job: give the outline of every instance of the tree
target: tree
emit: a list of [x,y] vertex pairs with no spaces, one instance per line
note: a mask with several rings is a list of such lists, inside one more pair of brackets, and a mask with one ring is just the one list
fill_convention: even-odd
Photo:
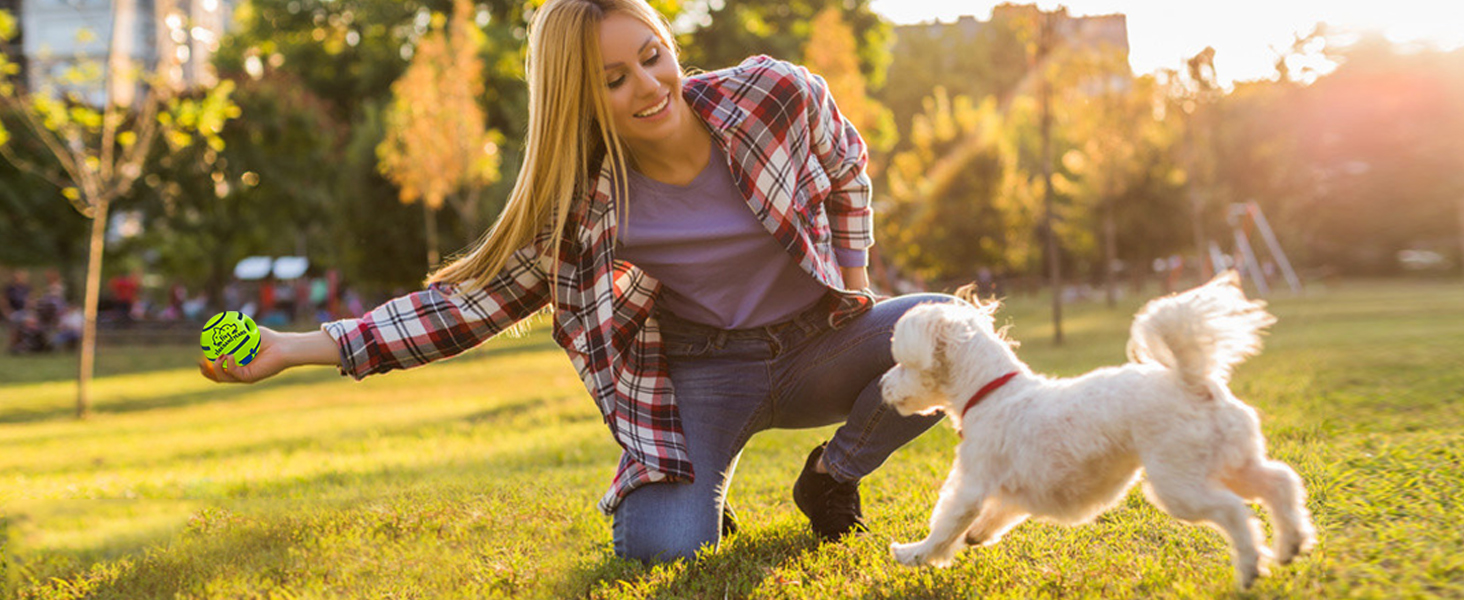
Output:
[[1031,109],[1030,101],[1006,105],[989,96],[978,104],[963,95],[951,98],[939,87],[926,102],[925,111],[915,117],[907,137],[909,148],[893,155],[887,173],[888,193],[883,195],[879,236],[885,245],[895,249],[889,257],[908,277],[955,284],[971,281],[978,266],[1009,271],[1023,269],[1034,251],[1031,234],[1038,212],[1031,186],[1017,167],[1019,148],[1012,141]]
[[843,21],[842,10],[830,6],[819,12],[812,23],[813,31],[803,52],[803,61],[808,68],[825,79],[830,94],[835,100],[842,115],[858,129],[868,144],[871,155],[881,155],[892,148],[897,138],[893,118],[889,110],[868,95],[865,77],[859,69],[854,31]]
[[237,259],[253,254],[276,255],[300,252],[327,264],[339,262],[329,235],[330,211],[338,195],[334,178],[320,176],[321,165],[335,163],[346,131],[332,117],[328,106],[285,72],[269,71],[256,78],[240,73],[227,75],[224,85],[238,85],[233,98],[243,117],[229,121],[219,135],[225,145],[217,150],[201,139],[171,140],[154,152],[145,178],[133,206],[145,216],[144,232],[137,241],[155,253],[159,270],[189,281],[202,281],[210,298],[218,299]]
[[[236,28],[222,40],[216,61],[222,73],[285,72],[328,106],[334,121],[345,125],[347,140],[331,160],[313,167],[327,174],[338,193],[321,226],[344,277],[355,284],[382,291],[417,285],[422,279],[423,211],[402,205],[396,183],[382,177],[377,168],[376,149],[385,138],[384,107],[391,103],[391,86],[406,70],[421,39],[432,32],[432,13],[452,10],[451,0],[253,0],[236,10]],[[498,213],[514,179],[527,120],[527,96],[524,72],[527,13],[536,4],[507,0],[477,1],[471,16],[473,26],[484,34],[478,53],[484,69],[483,92],[476,98],[489,128],[503,133],[499,149],[505,171],[502,178],[480,190],[476,211],[480,224]],[[478,226],[447,218],[457,211],[438,211],[436,222],[442,247],[464,246],[483,234]],[[362,240],[394,240],[392,244],[362,244]]]
[[[54,266],[62,269],[68,282],[80,281],[81,276],[73,271],[74,266],[82,263],[86,254],[87,220],[67,203],[57,201],[55,189],[48,180],[31,172],[17,167],[8,160],[0,160],[0,241],[0,265]],[[13,136],[8,143],[8,151],[17,155],[25,162],[43,166],[42,171],[56,171],[55,159],[40,142],[27,133],[18,115],[10,115],[0,128],[11,132]]]
[[[1068,55],[1057,71],[1062,95],[1064,133],[1072,147],[1061,155],[1062,166],[1072,177],[1057,177],[1054,182],[1065,196],[1074,199],[1068,207],[1068,224],[1080,224],[1066,236],[1070,251],[1081,248],[1094,258],[1109,307],[1116,306],[1117,298],[1114,275],[1119,260],[1118,215],[1124,208],[1119,202],[1149,176],[1154,158],[1168,152],[1173,126],[1155,117],[1154,102],[1163,100],[1153,77],[1135,78],[1129,75],[1126,53],[1115,47],[1107,46]],[[1137,238],[1142,232],[1127,230],[1125,238]],[[1101,243],[1101,252],[1093,247]]]
[[[28,133],[41,142],[55,161],[56,169],[33,163],[9,149],[9,133],[0,134],[0,153],[17,166],[41,176],[56,185],[79,213],[92,220],[84,303],[84,322],[78,382],[78,418],[86,418],[90,404],[89,387],[95,361],[96,319],[108,211],[113,202],[129,193],[143,173],[143,163],[159,134],[183,138],[199,133],[216,144],[218,131],[233,114],[227,85],[213,89],[203,99],[177,99],[165,75],[172,53],[161,51],[157,70],[148,77],[139,77],[139,71],[128,63],[129,35],[112,35],[106,65],[79,59],[66,79],[80,85],[103,80],[105,99],[100,107],[90,104],[79,87],[62,92],[44,88],[33,93],[10,79],[19,71],[7,57],[0,57],[0,68],[6,76],[0,87],[0,108],[19,117]],[[135,0],[113,0],[113,23],[118,23],[135,11]],[[0,12],[0,39],[9,40],[16,34],[13,16]]]
[[891,26],[870,9],[870,0],[701,0],[684,7],[665,1],[662,10],[680,30],[690,32],[680,36],[684,66],[710,70],[735,65],[751,55],[764,54],[795,62],[807,61],[803,54],[816,30],[815,17],[827,9],[835,9],[854,33],[859,69],[871,89],[878,89],[884,85],[886,69],[890,61]]
[[[977,26],[973,19],[949,24],[936,23],[896,26],[893,30],[894,42],[885,85],[875,94],[876,98],[890,109],[900,131],[907,131],[914,117],[922,112],[924,99],[937,87],[943,87],[951,97],[962,96],[979,99],[989,96],[1006,97],[1023,78],[1027,71],[1027,51],[1019,34],[1019,24],[1005,11],[993,13],[992,19]],[[900,149],[904,149],[906,140],[900,140]]]
[[498,147],[501,134],[486,128],[484,114],[476,101],[483,91],[483,66],[477,55],[482,36],[469,19],[472,6],[465,0],[455,0],[452,18],[445,23],[442,15],[434,15],[435,29],[417,44],[410,67],[392,87],[393,99],[386,116],[386,137],[377,148],[381,172],[398,185],[402,202],[409,204],[420,201],[425,211],[427,231],[427,261],[430,269],[439,263],[435,213],[446,201],[473,232],[479,229],[478,194],[482,187],[499,179]]
[[1343,272],[1374,275],[1396,272],[1398,252],[1419,247],[1451,254],[1459,200],[1464,194],[1464,51],[1442,52],[1399,49],[1380,36],[1366,36],[1343,48],[1323,31],[1320,37],[1337,69],[1308,83],[1291,68],[1277,81],[1240,86],[1221,101],[1225,126],[1218,132],[1216,169],[1236,201],[1255,200],[1264,207],[1283,246],[1297,250],[1302,263]]

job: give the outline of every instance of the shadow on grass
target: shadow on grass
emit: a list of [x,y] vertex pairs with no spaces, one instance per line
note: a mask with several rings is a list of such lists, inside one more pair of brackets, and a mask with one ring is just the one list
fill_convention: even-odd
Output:
[[704,552],[692,561],[683,560],[663,566],[644,565],[638,561],[619,558],[607,553],[597,561],[582,563],[569,573],[560,595],[564,597],[602,597],[606,588],[628,587],[643,591],[645,598],[743,598],[751,596],[760,588],[796,583],[769,579],[777,568],[785,564],[802,560],[805,556],[819,551],[820,545],[808,530],[776,526],[750,529],[725,539],[717,550]]
[[[161,409],[177,408],[209,402],[230,400],[237,396],[254,392],[251,386],[235,385],[217,385],[205,390],[172,394],[164,393],[92,406],[92,412],[97,415],[124,414]],[[546,335],[517,340],[469,351],[450,360],[470,362],[528,352],[535,352],[557,347]],[[144,358],[135,365],[98,375],[97,378],[180,369],[180,364],[192,366],[195,359],[191,349],[169,348],[159,351],[174,358],[160,362]],[[38,409],[14,408],[7,410],[0,406],[0,424],[19,424],[71,418],[75,417],[75,408],[72,404]],[[318,369],[307,373],[291,373],[292,383],[318,383],[343,379],[335,370]],[[24,357],[24,361],[52,361],[57,357]],[[74,379],[76,373],[70,372],[57,380]],[[0,379],[8,383],[36,383],[40,381],[15,381]],[[69,360],[74,363],[74,357],[62,357],[58,360]],[[7,364],[6,370],[13,368]]]
[[[179,408],[205,403],[230,401],[239,396],[258,392],[249,386],[220,384],[203,390],[172,394],[151,395],[138,398],[93,405],[90,412],[94,415],[120,415],[153,410]],[[30,410],[16,409],[0,413],[0,424],[20,424],[74,418],[76,412],[74,406],[69,405]],[[319,372],[312,374],[300,374],[294,383],[318,383],[339,377],[332,373]]]
[[[643,580],[652,597],[745,597],[761,587],[774,567],[819,548],[807,531],[777,526],[751,529],[726,540],[721,549],[670,575],[613,557],[608,550],[609,522],[591,509],[615,450],[601,439],[570,439],[561,444],[570,460],[548,468],[539,449],[517,449],[480,460],[447,460],[409,467],[383,465],[365,473],[333,472],[220,490],[210,498],[179,500],[191,506],[177,515],[177,526],[160,535],[121,535],[103,542],[101,550],[51,551],[21,559],[34,566],[22,575],[31,597],[166,597],[212,590],[224,596],[278,586],[298,590],[326,588],[345,596],[381,590],[377,576],[367,573],[354,582],[336,582],[329,573],[332,563],[362,552],[359,561],[403,566],[393,572],[431,587],[450,584],[468,571],[488,565],[491,588],[514,597],[579,597],[625,580]],[[443,564],[433,558],[442,546],[472,550]],[[410,436],[442,426],[434,421],[393,432]],[[566,572],[543,567],[554,563],[581,565]]]
[[[542,560],[546,553],[584,554],[607,535],[592,535],[605,524],[598,517],[587,518],[595,493],[549,493],[515,483],[544,477],[543,464],[531,465],[526,458],[507,457],[474,462],[441,462],[414,468],[384,466],[367,473],[331,473],[252,486],[241,495],[176,501],[192,507],[177,515],[178,526],[163,534],[124,534],[104,541],[98,550],[56,550],[40,553],[18,553],[23,598],[152,598],[194,594],[209,597],[244,597],[275,588],[322,591],[341,597],[381,597],[382,585],[391,590],[397,575],[412,580],[410,588],[431,596],[450,591],[473,569],[488,565],[488,580],[474,582],[516,596],[554,597],[543,590],[563,586],[563,573],[545,571],[543,566],[569,557]],[[568,467],[571,481],[552,484],[575,490],[598,483],[599,469],[610,457],[594,455]],[[433,560],[443,546],[461,549],[445,565]],[[346,566],[348,573],[338,579],[334,566]],[[88,503],[120,501],[71,501],[83,510]],[[526,518],[516,511],[553,517]],[[361,563],[383,566],[360,571]],[[23,510],[11,516],[30,520]],[[160,499],[121,502],[167,502]]]
[[[148,454],[146,458],[129,458],[126,462],[127,469],[156,469],[178,464],[190,464],[202,461],[233,460],[257,456],[289,455],[295,452],[343,447],[345,452],[354,452],[353,445],[365,440],[377,441],[395,439],[417,440],[440,436],[465,435],[455,430],[464,424],[479,427],[501,424],[518,429],[530,429],[554,424],[563,425],[600,420],[599,414],[587,411],[566,415],[561,412],[566,403],[588,401],[579,397],[536,396],[506,403],[468,414],[418,420],[395,425],[367,424],[353,428],[336,428],[325,434],[308,432],[295,436],[233,446],[221,446],[188,452]],[[49,466],[33,471],[22,467],[12,468],[15,474],[43,476],[93,472],[103,468],[102,463],[86,461],[64,466]],[[528,456],[519,453],[494,459],[495,468],[530,471],[542,467],[542,457]],[[82,429],[29,438],[27,443],[48,442],[91,435],[88,430]],[[256,495],[292,494],[294,482],[253,488]],[[229,386],[229,390],[240,390],[245,386]]]
[[[181,367],[194,365],[199,355],[196,345],[150,345],[144,346],[122,345],[101,345],[97,350],[95,377],[144,374],[159,371],[175,370]],[[55,352],[44,354],[28,354],[14,355],[0,352],[0,386],[72,381],[77,377],[78,353]],[[522,338],[501,336],[461,355],[453,360],[474,360],[499,355],[557,347],[547,332],[536,332]]]

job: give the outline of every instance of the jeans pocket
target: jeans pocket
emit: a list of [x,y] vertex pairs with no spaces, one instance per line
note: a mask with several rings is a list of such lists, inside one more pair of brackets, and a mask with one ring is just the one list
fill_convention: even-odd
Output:
[[711,340],[705,337],[693,336],[663,335],[662,346],[664,355],[669,358],[692,358],[706,355],[711,346]]

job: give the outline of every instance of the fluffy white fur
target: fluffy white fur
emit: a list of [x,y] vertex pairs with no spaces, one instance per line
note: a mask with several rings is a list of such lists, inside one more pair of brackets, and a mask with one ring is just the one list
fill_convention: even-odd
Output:
[[[1248,587],[1263,570],[1263,556],[1285,564],[1311,547],[1315,538],[1300,478],[1287,465],[1267,458],[1256,412],[1233,395],[1227,385],[1232,367],[1260,350],[1260,330],[1275,321],[1261,302],[1245,299],[1235,272],[1226,272],[1200,288],[1148,302],[1132,324],[1128,365],[1100,369],[1073,379],[1053,379],[1035,374],[1013,353],[1013,343],[994,327],[995,305],[929,304],[912,309],[894,329],[893,354],[898,363],[881,381],[884,400],[905,415],[945,410],[963,433],[954,464],[933,511],[930,536],[916,543],[891,545],[895,560],[906,565],[945,565],[966,545],[994,545],[1006,531],[1032,516],[1064,524],[1085,523],[1117,503],[1145,470],[1149,500],[1180,520],[1212,524],[1230,538],[1238,585]],[[1246,501],[1261,501],[1268,509],[1275,532],[1274,556],[1263,547],[1264,537]],[[960,412],[971,395],[995,378],[1014,370],[1020,374],[962,416]]]

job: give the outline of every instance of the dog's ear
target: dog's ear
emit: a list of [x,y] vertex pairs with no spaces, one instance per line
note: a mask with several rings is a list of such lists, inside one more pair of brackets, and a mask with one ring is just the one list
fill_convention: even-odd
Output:
[[932,303],[917,306],[908,311],[896,324],[892,344],[892,354],[896,361],[907,368],[924,373],[939,374],[934,372],[948,369],[944,355],[951,339],[953,331],[958,324],[948,313],[953,307],[945,305]]

